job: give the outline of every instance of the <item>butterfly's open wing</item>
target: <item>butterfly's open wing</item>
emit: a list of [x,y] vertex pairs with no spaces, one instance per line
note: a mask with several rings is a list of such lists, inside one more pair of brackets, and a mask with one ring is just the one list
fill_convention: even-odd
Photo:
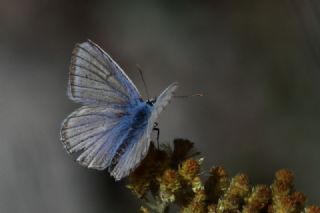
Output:
[[136,104],[137,101],[141,100],[141,97],[136,87],[116,62],[104,51],[96,44],[89,40],[89,41],[76,45],[73,51],[69,75],[68,95],[71,100],[88,105],[117,105]]
[[61,135],[61,140],[64,146],[69,153],[83,151],[77,159],[80,164],[87,167],[98,169],[104,169],[109,166],[116,151],[113,147],[117,147],[116,143],[121,142],[126,135],[128,130],[124,117],[127,113],[127,109],[134,106],[137,102],[142,101],[139,93],[137,89],[129,78],[110,56],[106,53],[97,45],[90,40],[81,44],[77,44],[73,51],[69,75],[68,95],[71,100],[87,105],[80,108],[67,117],[62,124],[60,135]]
[[80,164],[87,167],[101,170],[107,168],[111,163],[113,157],[116,151],[114,148],[117,142],[121,141],[126,134],[128,128],[122,124],[122,116],[126,113],[121,109],[116,109],[112,107],[100,106],[83,106],[69,115],[62,123],[61,132],[61,140],[68,153],[72,153],[84,150],[77,159]]
[[151,138],[151,133],[153,129],[155,123],[159,115],[170,101],[174,93],[178,86],[178,83],[173,83],[167,87],[160,95],[155,102],[154,107],[149,119],[148,124],[141,137],[135,141],[131,143],[132,145],[127,147],[124,153],[120,158],[115,167],[110,171],[112,176],[114,176],[117,181],[124,177],[130,174],[130,172],[137,167],[146,155],[149,148]]

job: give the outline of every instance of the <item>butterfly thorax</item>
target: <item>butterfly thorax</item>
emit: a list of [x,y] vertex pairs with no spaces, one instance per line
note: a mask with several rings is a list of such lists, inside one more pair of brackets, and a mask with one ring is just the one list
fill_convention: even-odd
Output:
[[146,126],[148,122],[149,116],[150,118],[152,107],[154,107],[150,105],[145,102],[143,102],[137,106],[133,111],[132,109],[132,122],[131,127],[134,129],[140,129]]

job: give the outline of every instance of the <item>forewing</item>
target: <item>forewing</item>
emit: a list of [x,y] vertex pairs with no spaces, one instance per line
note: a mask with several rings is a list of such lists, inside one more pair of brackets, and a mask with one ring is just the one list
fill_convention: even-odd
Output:
[[134,103],[142,98],[134,84],[114,60],[96,44],[91,41],[89,41],[76,45],[73,51],[69,75],[68,95],[71,100],[85,104],[108,104],[121,105],[130,103]]
[[116,165],[110,172],[113,177],[117,180],[119,180],[128,175],[137,167],[147,154],[149,148],[150,142],[151,133],[155,122],[159,115],[170,101],[174,93],[178,86],[178,83],[173,83],[166,88],[160,95],[157,99],[156,103],[154,104],[154,108],[152,112],[148,121],[148,124],[144,130],[140,130],[143,131],[143,135],[136,140],[138,141],[132,141],[123,153]]
[[60,134],[61,140],[68,153],[72,153],[80,151],[83,151],[77,160],[81,165],[88,167],[99,169],[104,169],[109,166],[114,154],[112,150],[113,146],[118,140],[120,136],[118,131],[125,114],[124,110],[103,106],[83,106],[72,113],[63,121]]
[[160,94],[156,100],[155,105],[154,103],[154,108],[152,112],[150,117],[149,124],[151,127],[148,128],[152,130],[153,124],[155,122],[159,115],[170,102],[175,92],[175,91],[178,87],[178,83],[176,82],[175,82],[170,85]]

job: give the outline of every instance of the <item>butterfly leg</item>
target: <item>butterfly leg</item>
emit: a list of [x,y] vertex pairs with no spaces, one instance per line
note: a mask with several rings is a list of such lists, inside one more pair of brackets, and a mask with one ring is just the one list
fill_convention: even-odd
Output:
[[160,148],[159,145],[159,141],[160,129],[158,128],[158,124],[156,121],[154,124],[153,131],[157,131],[157,144],[158,150]]

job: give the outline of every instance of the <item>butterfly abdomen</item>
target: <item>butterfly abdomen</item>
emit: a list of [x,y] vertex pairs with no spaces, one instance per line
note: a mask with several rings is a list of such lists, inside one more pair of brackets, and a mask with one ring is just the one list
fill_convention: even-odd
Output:
[[148,120],[151,114],[151,112],[152,106],[146,104],[146,103],[142,102],[141,104],[132,110],[131,115],[131,121],[129,125],[130,127],[128,131],[127,135],[118,147],[116,152],[109,167],[109,171],[112,171],[116,165],[126,152],[130,149],[131,149],[134,144],[139,142],[145,130],[148,123]]

